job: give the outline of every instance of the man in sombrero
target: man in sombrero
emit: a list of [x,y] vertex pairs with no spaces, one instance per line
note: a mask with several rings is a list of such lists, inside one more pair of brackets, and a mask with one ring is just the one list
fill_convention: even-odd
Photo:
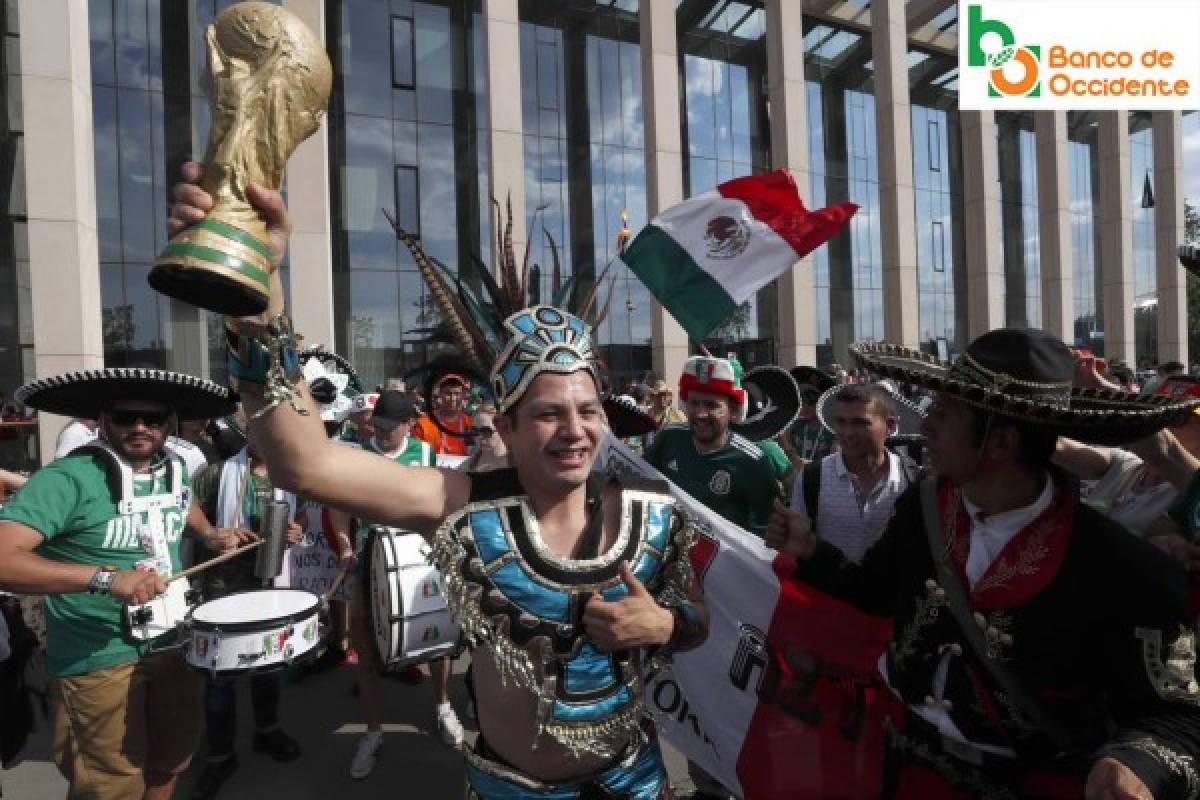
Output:
[[1049,464],[1058,435],[1106,445],[1138,440],[1189,413],[1196,401],[1072,388],[1074,357],[1061,341],[1040,330],[1001,329],[979,336],[952,367],[920,353],[884,344],[858,345],[851,351],[870,372],[933,390],[936,398],[922,427],[936,479],[928,478],[902,495],[882,536],[857,565],[811,533],[807,518],[792,511],[773,516],[767,540],[797,556],[796,577],[894,623],[893,638],[879,665],[884,679],[906,705],[906,714],[890,734],[883,795],[901,798],[1187,798],[1200,793],[1200,687],[1195,680],[1195,627],[1185,612],[1183,571],[1170,559],[1079,501],[1077,487]]
[[229,390],[206,380],[156,369],[114,368],[70,373],[39,380],[20,388],[17,395],[25,405],[65,416],[99,418],[99,438],[36,472],[25,487],[0,510],[0,589],[46,595],[47,666],[52,678],[55,761],[70,785],[68,798],[166,799],[189,762],[199,734],[201,678],[187,668],[179,650],[155,652],[164,642],[135,640],[126,626],[123,605],[143,604],[166,591],[166,581],[180,569],[180,544],[191,505],[191,483],[184,462],[164,449],[165,439],[178,420],[217,417],[231,413],[236,405]]

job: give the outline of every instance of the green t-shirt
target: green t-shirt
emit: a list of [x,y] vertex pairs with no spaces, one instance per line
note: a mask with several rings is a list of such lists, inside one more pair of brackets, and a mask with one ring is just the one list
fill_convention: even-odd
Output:
[[784,480],[791,468],[791,463],[783,449],[779,444],[769,438],[755,443],[764,453],[768,458],[773,468],[776,479],[780,481]]
[[[138,529],[146,522],[147,512],[119,516],[102,455],[84,452],[61,458],[34,473],[26,484],[0,510],[0,519],[17,522],[40,532],[45,538],[34,552],[52,561],[130,569],[150,555],[140,544]],[[57,677],[83,674],[136,660],[149,646],[124,636],[122,603],[109,596],[86,593],[50,594],[45,597],[48,672]],[[187,507],[172,506],[162,510],[173,571],[181,570],[179,545],[186,523]],[[149,474],[135,476],[134,489],[136,497],[169,490],[166,465]],[[191,486],[184,465],[176,459],[176,467],[183,471],[184,487]]]
[[[362,448],[368,451],[389,458],[399,464],[406,466],[424,466],[431,467],[436,466],[436,454],[430,444],[410,435],[405,438],[403,446],[394,454],[389,455],[381,451],[373,438]],[[358,570],[360,575],[365,574],[367,559],[363,557],[367,546],[366,536],[357,536],[356,549],[358,560]],[[373,524],[365,522],[359,525],[359,531],[369,531]]]
[[702,455],[696,450],[690,427],[683,425],[665,427],[659,431],[645,457],[647,461],[699,502],[731,522],[759,536],[763,536],[775,499],[780,497],[776,468],[770,458],[758,445],[731,431],[725,447]]

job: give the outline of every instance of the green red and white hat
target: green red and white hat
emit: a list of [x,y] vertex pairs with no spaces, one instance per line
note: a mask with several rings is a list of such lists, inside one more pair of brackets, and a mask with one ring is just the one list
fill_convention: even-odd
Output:
[[748,410],[748,394],[742,386],[742,368],[735,359],[727,359],[708,356],[692,356],[685,361],[679,385],[680,400],[686,401],[692,391],[721,395],[733,400],[734,406],[733,422],[741,422],[745,420]]

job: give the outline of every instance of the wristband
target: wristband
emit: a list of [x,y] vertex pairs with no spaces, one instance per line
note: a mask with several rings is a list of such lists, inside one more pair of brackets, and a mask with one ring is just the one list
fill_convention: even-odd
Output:
[[245,383],[257,384],[262,390],[266,404],[250,417],[256,420],[287,400],[296,413],[308,415],[301,402],[301,396],[295,385],[304,378],[297,351],[301,337],[294,332],[291,320],[282,312],[251,335],[240,334],[227,322],[228,365],[231,384],[235,390]]
[[117,568],[110,566],[102,566],[98,568],[89,581],[87,587],[89,593],[107,595],[109,594],[117,573]]

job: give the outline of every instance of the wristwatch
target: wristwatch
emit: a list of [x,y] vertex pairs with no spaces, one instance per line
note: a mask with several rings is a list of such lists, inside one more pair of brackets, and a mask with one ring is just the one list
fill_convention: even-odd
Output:
[[93,594],[109,594],[111,586],[114,581],[118,571],[115,567],[109,566],[100,566],[90,579],[87,587],[89,592]]

